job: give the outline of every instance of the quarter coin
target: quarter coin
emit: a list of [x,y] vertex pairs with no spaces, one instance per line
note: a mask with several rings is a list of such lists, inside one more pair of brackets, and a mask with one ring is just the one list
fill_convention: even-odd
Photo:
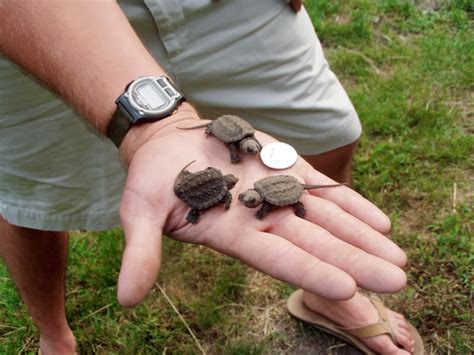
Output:
[[297,153],[295,149],[290,145],[286,143],[280,142],[273,142],[263,147],[260,153],[261,159],[264,165],[272,169],[286,169],[292,166],[296,163],[297,159]]

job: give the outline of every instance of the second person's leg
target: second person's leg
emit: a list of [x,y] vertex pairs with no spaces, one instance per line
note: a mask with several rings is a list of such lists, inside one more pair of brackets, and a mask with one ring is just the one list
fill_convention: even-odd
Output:
[[76,345],[74,337],[67,322],[65,312],[65,278],[68,242],[68,235],[64,232],[56,232],[42,231],[19,227],[10,224],[0,216],[0,252],[29,312],[40,332],[40,347],[43,355],[54,354],[74,354]]

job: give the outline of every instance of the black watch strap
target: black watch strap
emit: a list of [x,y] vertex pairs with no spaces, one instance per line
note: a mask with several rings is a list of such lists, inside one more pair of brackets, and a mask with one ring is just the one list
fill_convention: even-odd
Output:
[[117,109],[114,114],[108,126],[108,130],[107,135],[113,142],[117,148],[121,145],[123,139],[127,133],[131,126],[131,118],[128,113],[120,103],[117,104]]

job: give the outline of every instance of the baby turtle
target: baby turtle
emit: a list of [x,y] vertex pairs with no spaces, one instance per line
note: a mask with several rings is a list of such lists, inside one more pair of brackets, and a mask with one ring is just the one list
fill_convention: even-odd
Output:
[[232,196],[229,191],[233,188],[238,180],[233,174],[223,175],[221,171],[212,167],[193,173],[185,170],[192,162],[183,168],[177,177],[174,186],[174,193],[187,204],[191,209],[186,218],[187,221],[193,224],[197,223],[202,212],[220,203],[224,204],[226,210],[228,210],[232,200]]
[[262,148],[261,144],[257,140],[254,135],[255,129],[248,123],[237,116],[231,115],[223,115],[209,123],[192,127],[180,128],[186,130],[206,127],[205,133],[208,135],[213,135],[224,143],[230,151],[231,163],[237,164],[241,159],[238,153],[239,150],[244,153],[252,155],[259,153]]
[[295,208],[295,214],[299,217],[304,218],[306,211],[304,205],[299,201],[302,195],[304,190],[340,186],[344,184],[322,185],[308,185],[300,183],[295,177],[287,175],[277,175],[264,178],[255,182],[254,189],[250,189],[240,194],[238,198],[246,207],[254,208],[262,204],[262,207],[255,213],[258,219],[262,220],[268,212],[275,208],[291,205]]

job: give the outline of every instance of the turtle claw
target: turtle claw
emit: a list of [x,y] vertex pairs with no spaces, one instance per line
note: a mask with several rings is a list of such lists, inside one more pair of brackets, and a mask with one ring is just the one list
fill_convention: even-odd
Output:
[[201,213],[197,210],[192,210],[187,214],[186,219],[187,221],[192,224],[197,224],[199,220],[200,214]]
[[296,217],[297,216],[301,218],[304,218],[306,214],[306,210],[303,204],[304,203],[298,202],[292,205],[295,210]]

